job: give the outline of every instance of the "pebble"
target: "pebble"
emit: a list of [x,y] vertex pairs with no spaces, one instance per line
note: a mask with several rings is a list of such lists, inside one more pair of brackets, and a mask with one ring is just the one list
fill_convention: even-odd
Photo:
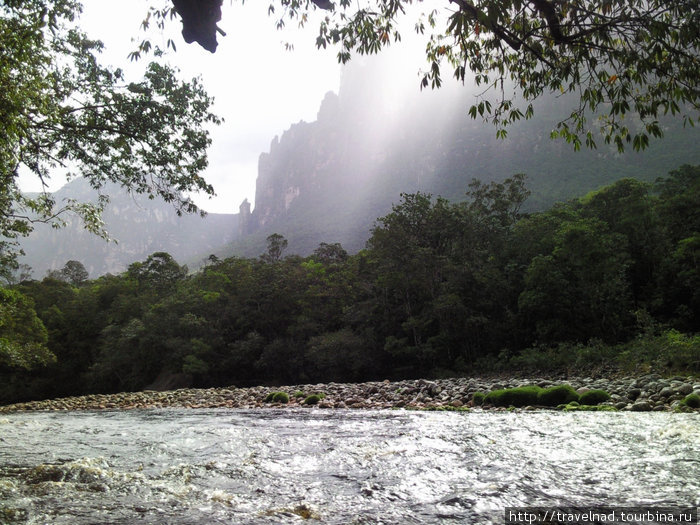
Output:
[[[149,391],[91,395],[0,406],[0,413],[42,410],[47,411],[137,409],[173,407],[196,408],[272,408],[341,409],[352,408],[375,409],[397,408],[418,409],[445,407],[455,409],[472,406],[473,393],[533,384],[545,386],[568,384],[580,392],[599,387],[612,395],[608,403],[621,410],[644,411],[669,411],[688,393],[700,386],[696,377],[664,379],[657,375],[648,375],[643,377],[585,378],[570,377],[565,379],[530,378],[479,377],[426,380],[383,381],[352,384],[329,383],[271,387],[263,386],[244,388],[231,387],[200,389],[181,389],[167,392]],[[290,397],[288,404],[264,402],[270,392],[287,392]],[[313,407],[303,404],[305,397],[314,393],[324,393],[326,398]],[[295,392],[304,392],[304,397],[295,397]]]

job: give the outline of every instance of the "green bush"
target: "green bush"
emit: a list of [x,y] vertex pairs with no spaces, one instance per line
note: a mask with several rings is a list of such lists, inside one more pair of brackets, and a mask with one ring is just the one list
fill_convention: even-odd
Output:
[[581,394],[579,401],[582,405],[597,405],[610,399],[610,395],[604,390],[594,389]]
[[305,398],[302,404],[307,405],[316,405],[319,401],[325,397],[325,395],[321,394],[311,394]]
[[558,386],[553,386],[540,391],[537,399],[537,403],[544,406],[555,407],[561,404],[566,404],[575,401],[579,401],[579,396],[575,390],[569,385],[556,385]]
[[481,392],[475,392],[473,395],[472,400],[474,405],[481,406],[484,402],[486,395],[485,393]]
[[700,395],[699,395],[695,393],[692,393],[685,397],[685,398],[682,402],[684,405],[693,408],[700,408]]
[[700,335],[691,335],[683,334],[675,330],[668,330],[657,336],[648,336],[640,337],[623,345],[617,360],[620,366],[626,371],[631,372],[655,370],[660,373],[695,374],[700,370]]
[[272,401],[280,403],[285,403],[285,404],[289,402],[289,397],[287,393],[283,392],[277,392]]
[[271,392],[265,397],[265,402],[281,403],[285,403],[285,404],[289,402],[289,397],[287,393],[283,392]]
[[539,373],[565,369],[570,365],[574,355],[567,346],[565,349],[563,343],[556,347],[539,346],[523,349],[517,354],[511,357],[508,361],[507,368],[514,370],[520,370]]
[[306,397],[306,394],[304,392],[300,391],[296,391],[294,394],[294,397],[297,398],[301,398]]
[[493,391],[486,395],[484,399],[484,403],[499,407],[520,407],[537,404],[538,396],[542,390],[540,387],[532,385],[532,386],[519,387],[515,388],[498,390]]

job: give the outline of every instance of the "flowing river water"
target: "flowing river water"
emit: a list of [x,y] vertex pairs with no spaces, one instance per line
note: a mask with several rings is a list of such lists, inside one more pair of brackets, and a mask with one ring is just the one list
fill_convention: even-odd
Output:
[[0,417],[0,523],[55,524],[256,524],[317,522],[333,524],[503,523],[505,506],[617,505],[700,506],[700,418],[697,414],[639,413],[481,412],[453,413],[347,410],[211,410],[159,409],[123,411],[14,413]]

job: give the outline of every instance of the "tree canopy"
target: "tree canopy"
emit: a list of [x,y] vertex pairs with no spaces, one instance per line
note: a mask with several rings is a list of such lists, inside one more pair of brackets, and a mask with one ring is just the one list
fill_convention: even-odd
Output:
[[[695,0],[450,0],[446,12],[433,11],[415,24],[416,32],[430,32],[426,53],[430,66],[422,78],[422,86],[440,87],[446,67],[458,80],[465,81],[471,75],[477,84],[496,91],[499,95],[492,101],[485,97],[470,108],[471,117],[481,116],[498,125],[502,134],[509,123],[532,115],[532,101],[544,95],[555,96],[572,93],[579,102],[552,133],[553,137],[562,137],[578,149],[583,142],[593,148],[599,135],[607,143],[613,142],[621,152],[629,142],[637,151],[647,146],[650,137],[660,137],[663,131],[658,118],[667,114],[678,116],[691,125],[698,118],[700,63],[698,53],[700,41],[700,14]],[[341,0],[332,15],[322,23],[317,41],[319,46],[339,45],[338,59],[345,62],[352,52],[372,53],[400,38],[399,21],[411,1],[376,0],[366,7],[358,9],[348,0]],[[288,16],[297,16],[303,2],[292,2],[285,11]]]
[[33,173],[46,187],[49,177],[59,169],[70,176],[84,176],[94,188],[100,189],[108,182],[115,182],[130,191],[161,197],[174,205],[178,213],[197,211],[197,207],[184,193],[196,190],[213,195],[213,189],[200,175],[207,165],[206,150],[211,141],[206,127],[221,122],[210,110],[212,101],[196,78],[188,82],[178,79],[176,70],[155,60],[147,65],[142,80],[128,81],[121,69],[113,69],[100,63],[101,42],[89,39],[76,24],[82,7],[77,0],[4,0],[0,5],[0,122],[3,132],[0,136],[0,252],[4,269],[13,262],[14,239],[31,231],[33,221],[41,221],[60,225],[62,211],[73,211],[82,217],[89,230],[107,236],[98,214],[107,197],[94,206],[78,202],[56,203],[48,193],[30,197],[21,192],[17,182],[21,173]]
[[[339,62],[346,63],[354,53],[371,54],[400,41],[408,26],[426,37],[427,69],[422,73],[421,86],[439,88],[446,72],[464,83],[472,79],[485,90],[468,111],[473,118],[483,118],[497,125],[499,136],[506,136],[508,123],[533,116],[533,100],[543,96],[571,95],[575,103],[551,133],[553,138],[563,138],[577,149],[584,145],[593,149],[600,140],[616,145],[620,152],[630,145],[636,150],[645,149],[651,138],[663,136],[662,116],[678,117],[691,126],[699,119],[700,14],[696,0],[445,0],[441,9],[416,0],[337,0],[270,0],[268,11],[281,29],[290,21],[304,26],[315,8],[325,10],[315,42],[320,49],[335,45]],[[192,19],[211,19],[199,42],[213,53],[222,0],[206,1],[186,11],[181,4],[198,4],[179,0],[174,8],[168,1],[163,8],[150,8],[160,24],[177,12],[183,16],[183,34],[190,43]]]
[[[17,266],[17,238],[28,234],[35,222],[46,222],[58,227],[63,224],[63,212],[71,212],[81,217],[87,229],[108,238],[100,214],[109,197],[103,194],[96,204],[71,201],[59,203],[46,191],[49,179],[59,171],[70,177],[84,176],[93,188],[100,190],[109,182],[117,183],[128,191],[160,197],[173,204],[178,214],[199,211],[186,192],[214,193],[201,175],[207,164],[206,150],[211,141],[207,127],[221,121],[210,110],[212,101],[197,79],[187,82],[178,79],[176,70],[155,60],[147,64],[142,80],[128,81],[121,69],[113,69],[100,63],[101,42],[89,39],[76,24],[82,5],[76,0],[3,0],[0,4],[0,174],[0,276],[9,281]],[[19,293],[0,290],[0,365],[30,367],[49,362],[53,356],[45,347],[46,331],[28,301]],[[19,181],[22,174],[32,174],[40,179],[44,190],[37,197],[21,192]],[[77,283],[88,278],[80,263],[73,261],[57,277]]]
[[[390,212],[376,221],[366,249],[350,256],[339,244],[322,244],[306,258],[281,251],[287,240],[280,233],[269,236],[268,254],[251,258],[209,256],[203,269],[190,273],[167,253],[155,253],[122,273],[74,283],[49,277],[39,281],[26,281],[0,293],[0,402],[152,387],[159,377],[179,378],[183,385],[207,386],[309,383],[523,371],[585,374],[618,369],[689,375],[700,371],[700,245],[698,233],[700,166],[684,166],[652,185],[628,178],[538,213],[523,214],[520,207],[528,192],[522,175],[491,183],[472,182],[464,202],[451,202],[423,193],[404,194]],[[16,359],[18,344],[33,348],[32,359]]]

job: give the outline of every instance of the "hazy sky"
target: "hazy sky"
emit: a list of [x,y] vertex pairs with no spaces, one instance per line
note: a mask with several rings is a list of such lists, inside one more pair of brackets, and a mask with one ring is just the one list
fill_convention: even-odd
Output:
[[[267,2],[248,2],[243,6],[224,1],[223,17],[219,25],[228,35],[218,37],[219,45],[214,55],[195,44],[188,45],[182,40],[180,20],[171,21],[169,34],[150,33],[152,41],[164,48],[168,37],[173,37],[178,51],[169,55],[169,62],[181,69],[183,77],[201,76],[206,89],[215,99],[214,112],[226,119],[223,124],[212,129],[213,144],[209,152],[210,165],[204,177],[215,187],[217,197],[210,200],[204,197],[195,200],[204,209],[211,212],[238,212],[238,206],[245,197],[253,202],[258,158],[261,152],[268,151],[271,140],[297,121],[314,121],[323,96],[328,90],[338,91],[340,69],[333,50],[316,50],[315,43],[318,24],[311,22],[302,31],[291,25],[281,32],[275,28],[275,20],[267,15]],[[100,0],[83,0],[84,10],[80,24],[90,37],[102,40],[106,46],[103,63],[124,68],[134,76],[144,64],[129,64],[127,54],[136,48],[133,38],[139,39],[145,36],[139,26],[147,11],[148,2],[141,0],[122,0],[115,2]],[[61,177],[55,177],[51,189],[55,190],[62,185]],[[283,42],[294,42],[294,51],[287,51]],[[22,187],[31,191],[39,189],[25,183]]]

